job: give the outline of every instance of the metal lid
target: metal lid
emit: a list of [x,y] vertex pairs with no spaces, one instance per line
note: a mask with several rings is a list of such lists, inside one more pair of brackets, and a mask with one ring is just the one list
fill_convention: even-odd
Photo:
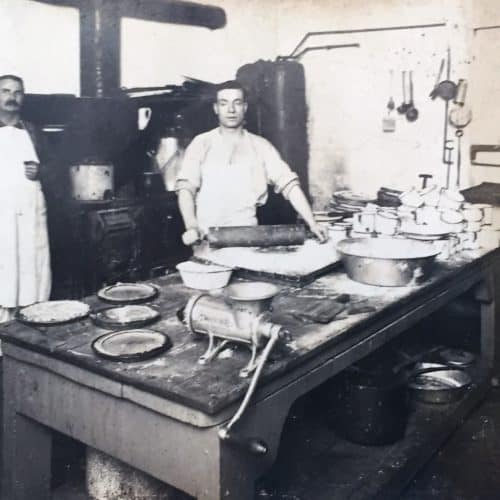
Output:
[[449,348],[444,348],[439,353],[440,357],[450,365],[459,366],[467,366],[471,365],[474,361],[476,357],[473,353],[461,349]]

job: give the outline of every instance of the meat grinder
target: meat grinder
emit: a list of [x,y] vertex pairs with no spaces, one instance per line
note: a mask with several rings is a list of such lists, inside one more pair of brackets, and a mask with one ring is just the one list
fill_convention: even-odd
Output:
[[191,332],[196,335],[207,335],[209,339],[207,351],[199,358],[199,363],[204,364],[211,361],[231,342],[243,343],[249,346],[251,350],[251,357],[248,363],[240,372],[240,377],[246,377],[257,368],[260,360],[257,355],[259,349],[267,340],[285,338],[288,334],[282,326],[270,321],[270,309],[272,298],[279,292],[279,288],[272,284],[261,282],[242,282],[228,286],[223,296],[216,296],[204,293],[194,296],[188,301],[183,314],[185,323]]

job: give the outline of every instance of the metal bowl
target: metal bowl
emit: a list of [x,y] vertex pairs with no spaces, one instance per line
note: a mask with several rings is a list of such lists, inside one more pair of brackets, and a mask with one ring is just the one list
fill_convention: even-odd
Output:
[[356,281],[372,285],[383,286],[402,286],[421,283],[430,276],[435,257],[439,254],[439,250],[432,243],[408,239],[394,238],[350,238],[340,241],[337,245],[337,249],[349,277]]
[[459,369],[445,369],[435,371],[417,376],[408,383],[408,387],[414,399],[422,402],[443,404],[455,402],[463,395],[472,381],[470,376],[466,371]]

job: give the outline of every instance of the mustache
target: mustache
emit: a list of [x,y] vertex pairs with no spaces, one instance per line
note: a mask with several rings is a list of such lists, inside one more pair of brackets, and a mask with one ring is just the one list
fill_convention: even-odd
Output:
[[7,105],[14,105],[18,107],[19,107],[19,103],[17,101],[13,100],[9,100],[4,103]]

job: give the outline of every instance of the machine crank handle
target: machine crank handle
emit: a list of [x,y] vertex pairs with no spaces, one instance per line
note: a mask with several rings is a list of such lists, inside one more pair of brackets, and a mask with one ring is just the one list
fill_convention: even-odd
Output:
[[230,431],[225,428],[221,428],[218,433],[221,440],[227,442],[232,445],[242,449],[250,453],[257,455],[263,455],[267,454],[268,450],[268,446],[263,440],[256,438],[246,438],[234,433]]

